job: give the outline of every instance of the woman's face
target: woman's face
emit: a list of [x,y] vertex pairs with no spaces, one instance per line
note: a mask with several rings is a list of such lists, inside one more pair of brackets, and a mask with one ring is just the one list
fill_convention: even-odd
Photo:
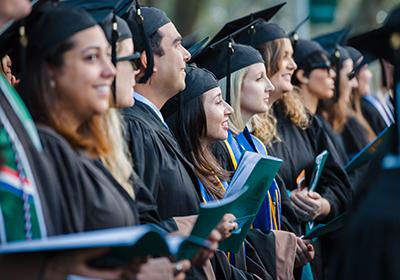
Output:
[[275,89],[271,82],[266,75],[265,67],[263,63],[257,63],[249,66],[248,70],[244,78],[241,86],[241,90],[240,107],[242,114],[250,116],[260,113],[264,113],[268,111],[269,105],[269,101],[270,93]]
[[[135,80],[135,76],[138,72],[138,70],[134,70],[132,63],[129,61],[118,61],[116,67],[116,107],[121,108],[125,108],[130,107],[134,105],[133,90],[136,83]],[[122,57],[131,55],[134,53],[133,40],[130,38],[128,38],[118,43],[118,47],[119,51],[117,52],[118,57]]]
[[365,96],[369,94],[370,92],[370,83],[372,79],[372,73],[368,67],[368,65],[364,65],[357,76],[358,84],[358,91],[361,96]]
[[353,88],[357,87],[358,85],[357,79],[354,77],[353,79],[349,80],[348,78],[348,74],[352,71],[353,67],[353,63],[351,59],[346,59],[343,63],[342,67],[340,71],[340,86],[339,84],[340,91],[340,95],[339,99],[343,101],[344,103],[349,104],[350,100],[350,96]]
[[205,92],[202,97],[204,109],[205,112],[207,128],[206,137],[209,141],[222,140],[227,139],[229,126],[228,125],[229,116],[233,113],[232,107],[223,100],[220,87],[218,87]]
[[334,82],[335,72],[331,69],[318,68],[311,71],[308,78],[308,82],[309,83],[305,84],[309,92],[320,100],[329,99],[333,97],[334,93]]
[[293,59],[293,49],[291,43],[289,39],[285,38],[286,39],[281,39],[283,43],[282,45],[281,52],[282,61],[280,63],[278,72],[277,72],[269,78],[276,89],[271,93],[270,102],[272,104],[281,97],[283,93],[289,92],[293,90],[293,87],[291,83],[291,78],[293,74],[297,67],[297,66]]
[[95,115],[104,113],[109,107],[109,103],[112,83],[115,75],[115,69],[111,63],[109,54],[110,48],[108,43],[102,30],[99,26],[95,26],[76,33],[71,39],[74,45],[72,49],[66,52],[63,56],[63,65],[56,69],[50,68],[50,75],[55,85],[55,90],[58,94],[60,105],[59,109],[66,110],[78,121],[83,121],[88,119]]

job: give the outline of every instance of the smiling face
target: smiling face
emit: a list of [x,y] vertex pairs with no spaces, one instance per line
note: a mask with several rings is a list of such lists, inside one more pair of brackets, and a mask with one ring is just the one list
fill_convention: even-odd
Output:
[[95,115],[104,113],[109,107],[111,88],[115,73],[115,69],[111,63],[109,54],[110,48],[102,30],[99,26],[95,26],[77,33],[70,38],[74,47],[63,54],[63,65],[59,68],[54,69],[50,67],[50,75],[55,83],[55,91],[58,95],[59,105],[56,109],[61,109],[78,122],[82,122],[90,118]]
[[160,85],[160,92],[167,94],[166,98],[168,99],[184,89],[185,87],[185,69],[186,63],[190,58],[190,54],[181,44],[182,40],[181,36],[172,23],[167,23],[158,30],[162,37],[160,46],[163,53],[162,55],[155,54],[154,59],[155,71],[154,75],[157,79],[157,81]]
[[284,93],[289,92],[293,90],[293,86],[291,82],[291,78],[293,74],[297,67],[297,66],[293,59],[293,49],[290,40],[286,38],[282,39],[278,39],[283,42],[280,49],[280,60],[278,68],[278,71],[271,76],[270,79],[275,88],[275,90],[271,93],[270,100],[271,104],[280,98]]
[[231,115],[233,111],[232,107],[223,100],[221,92],[221,89],[218,87],[205,92],[202,96],[203,105],[206,118],[207,129],[205,138],[209,141],[222,140],[227,139],[229,126],[228,125],[229,116]]
[[263,63],[257,63],[249,66],[246,74],[243,79],[241,87],[242,94],[240,100],[240,106],[241,112],[243,116],[249,116],[248,118],[256,114],[260,113],[264,113],[268,111],[269,105],[269,100],[270,94],[274,89],[272,84],[266,75],[265,67]]

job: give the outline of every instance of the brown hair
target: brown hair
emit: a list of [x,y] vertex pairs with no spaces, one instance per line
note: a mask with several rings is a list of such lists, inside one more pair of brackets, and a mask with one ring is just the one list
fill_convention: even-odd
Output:
[[[290,92],[288,93],[284,93],[280,100],[276,101],[277,103],[281,104],[287,118],[294,124],[302,129],[306,129],[310,123],[309,117],[307,111],[298,94],[294,92]],[[256,47],[264,58],[267,76],[271,77],[278,72],[282,64],[283,58],[283,52],[281,51],[283,47],[285,39],[280,38],[269,42],[264,43]],[[279,141],[279,137],[277,133],[276,126],[277,121],[272,111],[268,113],[256,116],[252,121],[252,125],[254,130],[254,134],[259,138],[264,141],[265,144],[275,140]],[[270,128],[274,128],[272,132]]]
[[110,150],[110,145],[106,136],[106,132],[103,129],[103,119],[99,116],[94,116],[82,123],[76,131],[72,129],[64,120],[60,118],[59,110],[62,110],[59,100],[62,93],[56,92],[50,84],[51,76],[50,78],[49,67],[53,67],[60,70],[64,64],[64,53],[74,48],[74,43],[70,38],[68,40],[44,52],[29,54],[29,47],[28,50],[28,57],[26,81],[26,90],[22,96],[34,118],[36,122],[40,122],[53,128],[69,142],[73,148],[83,150],[93,157],[97,157],[107,155]]
[[365,130],[367,135],[368,141],[371,142],[376,136],[376,134],[371,127],[368,122],[364,117],[361,108],[361,96],[358,90],[357,89],[353,89],[351,96],[351,107],[353,115],[360,124]]
[[222,168],[212,153],[210,146],[204,147],[201,144],[201,139],[207,134],[207,125],[206,116],[203,103],[203,96],[198,96],[188,102],[185,106],[181,106],[177,112],[166,120],[170,129],[172,130],[183,152],[188,160],[193,164],[195,173],[206,189],[208,193],[219,199],[224,196],[224,192],[220,185],[218,180],[228,181],[229,176],[229,172]]

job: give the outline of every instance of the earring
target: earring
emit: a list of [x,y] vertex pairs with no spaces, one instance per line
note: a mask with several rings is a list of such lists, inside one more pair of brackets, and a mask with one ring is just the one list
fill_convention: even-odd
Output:
[[56,86],[56,84],[54,80],[52,78],[50,81],[50,87],[54,89]]
[[309,79],[304,79],[304,84],[308,84],[309,83]]

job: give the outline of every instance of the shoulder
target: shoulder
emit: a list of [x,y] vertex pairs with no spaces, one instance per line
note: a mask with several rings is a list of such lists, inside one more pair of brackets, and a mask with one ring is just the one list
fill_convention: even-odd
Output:
[[67,149],[71,149],[72,151],[72,148],[65,138],[64,138],[53,129],[47,126],[38,125],[38,132],[43,145],[47,147],[51,146],[54,147],[58,146]]

